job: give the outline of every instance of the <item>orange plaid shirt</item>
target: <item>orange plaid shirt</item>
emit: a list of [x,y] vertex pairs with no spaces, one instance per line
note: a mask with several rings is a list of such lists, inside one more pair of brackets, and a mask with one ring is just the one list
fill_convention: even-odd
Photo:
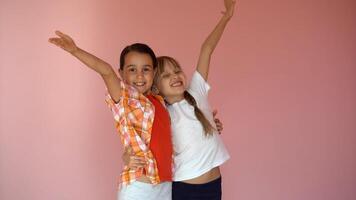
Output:
[[[121,96],[118,102],[116,104],[108,93],[106,96],[106,102],[113,114],[116,124],[116,128],[120,136],[122,142],[125,148],[130,146],[135,155],[145,157],[147,163],[144,169],[141,168],[136,170],[131,169],[125,165],[121,174],[121,182],[124,186],[135,181],[136,179],[144,174],[149,178],[152,184],[158,184],[160,181],[158,174],[158,170],[156,161],[149,147],[155,111],[154,107],[147,97],[140,93],[133,87],[120,82],[121,90]],[[164,99],[160,96],[154,96],[157,98],[164,104]]]

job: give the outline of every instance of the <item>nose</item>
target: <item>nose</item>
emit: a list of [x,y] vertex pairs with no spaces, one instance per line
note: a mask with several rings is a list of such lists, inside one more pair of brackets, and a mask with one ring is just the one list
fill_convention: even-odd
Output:
[[142,78],[144,74],[142,71],[138,71],[136,75],[138,78]]
[[175,79],[179,76],[175,73],[172,74],[172,79]]

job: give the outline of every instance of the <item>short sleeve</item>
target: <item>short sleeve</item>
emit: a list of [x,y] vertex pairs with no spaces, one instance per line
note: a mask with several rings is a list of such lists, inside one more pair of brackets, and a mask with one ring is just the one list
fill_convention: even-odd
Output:
[[120,90],[121,92],[120,99],[116,102],[113,100],[107,89],[106,90],[105,100],[110,110],[111,110],[115,120],[118,121],[119,121],[119,117],[124,111],[123,104],[121,103],[123,99],[133,99],[138,101],[140,97],[141,94],[133,87],[125,84],[125,83],[121,81],[120,84]]
[[196,96],[196,95],[205,97],[208,96],[208,93],[210,89],[210,86],[201,75],[198,71],[195,71],[192,77],[191,83],[190,83],[188,91],[194,96]]

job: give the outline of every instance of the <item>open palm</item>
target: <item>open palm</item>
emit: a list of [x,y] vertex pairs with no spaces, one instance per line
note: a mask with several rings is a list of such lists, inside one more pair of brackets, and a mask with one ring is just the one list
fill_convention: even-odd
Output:
[[55,34],[59,37],[50,38],[49,41],[50,43],[54,44],[59,47],[60,47],[66,51],[69,51],[67,52],[72,53],[77,50],[77,47],[73,39],[69,36],[59,31],[56,31]]

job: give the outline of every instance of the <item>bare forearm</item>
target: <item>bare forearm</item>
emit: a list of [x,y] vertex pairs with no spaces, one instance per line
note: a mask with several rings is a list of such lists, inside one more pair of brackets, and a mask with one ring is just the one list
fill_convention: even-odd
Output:
[[74,56],[82,62],[87,66],[95,71],[101,75],[107,88],[109,93],[114,101],[117,102],[119,99],[121,95],[120,88],[120,80],[119,78],[113,69],[109,64],[93,55],[79,48],[78,48],[70,54]]
[[223,34],[224,30],[226,26],[230,19],[224,16],[220,19],[220,20],[218,24],[216,25],[214,29],[209,35],[202,45],[201,50],[202,51],[206,52],[204,53],[212,54],[220,39]]
[[235,1],[229,2],[225,1],[227,11],[223,12],[224,14],[218,23],[213,30],[209,35],[202,45],[197,66],[197,70],[202,76],[205,80],[207,80],[209,72],[209,68],[211,56],[221,37],[227,24],[233,15],[234,11],[234,9]]
[[214,29],[207,38],[203,44],[202,44],[200,53],[197,66],[197,70],[202,76],[206,81],[208,78],[209,71],[209,67],[211,56],[221,37],[228,22],[228,19],[224,16],[219,22]]
[[109,64],[97,57],[79,48],[77,48],[74,52],[70,53],[74,56],[87,66],[92,69],[98,73],[102,76],[109,76],[115,74],[114,70],[112,68]]
[[119,100],[121,93],[120,83],[120,79],[110,65],[104,61],[89,53],[79,48],[71,37],[59,31],[55,32],[58,37],[49,38],[49,42],[61,48],[71,54],[78,59],[88,67],[92,69],[101,75],[108,89],[109,93],[115,102]]

